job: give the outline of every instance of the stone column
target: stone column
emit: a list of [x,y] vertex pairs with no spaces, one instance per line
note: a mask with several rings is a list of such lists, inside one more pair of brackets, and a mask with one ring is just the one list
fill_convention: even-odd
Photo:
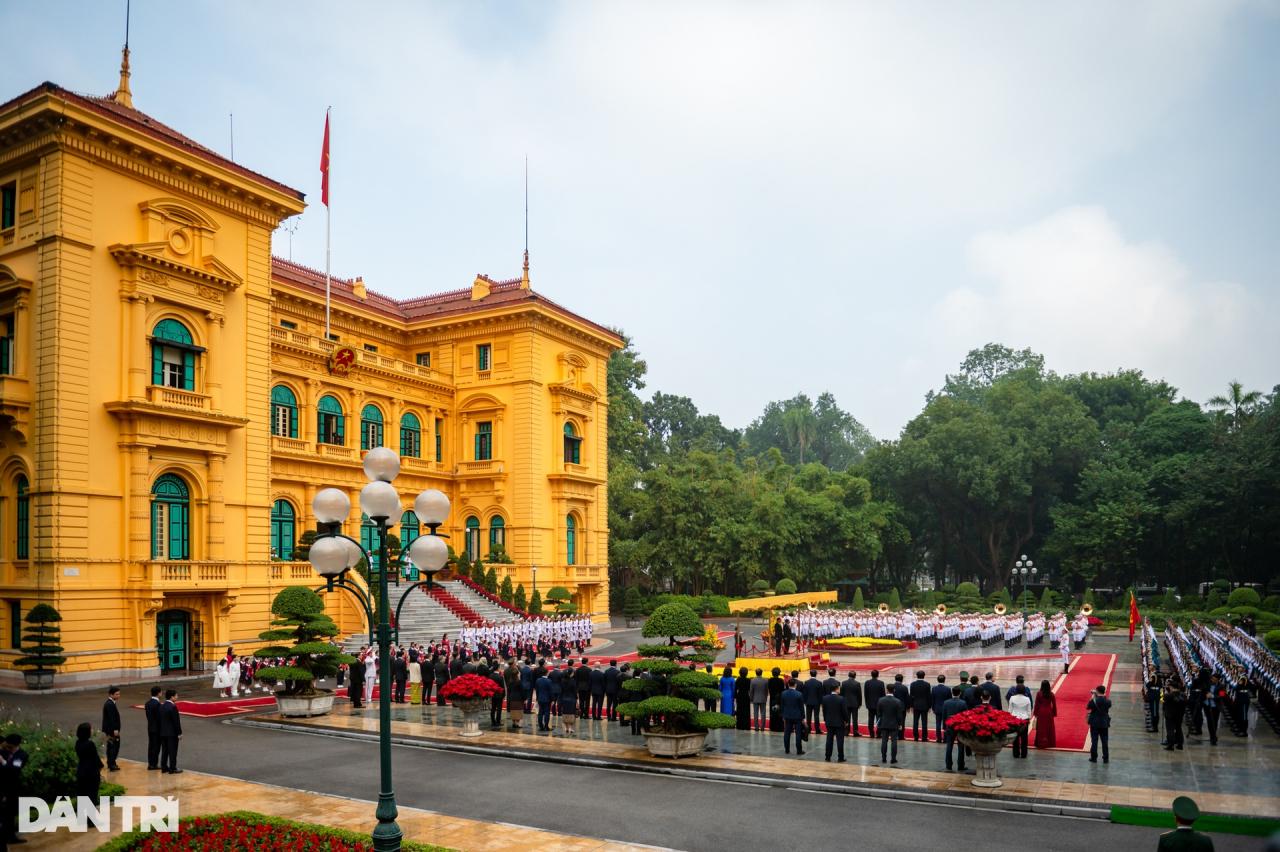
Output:
[[148,338],[150,332],[146,324],[147,304],[152,301],[152,297],[141,294],[133,294],[126,297],[128,318],[126,325],[126,338],[123,345],[125,357],[128,367],[128,395],[131,400],[141,401],[146,399],[146,389],[150,381]]
[[25,349],[30,338],[29,297],[25,294],[21,294],[15,301],[14,326],[13,333],[15,344],[11,353],[11,374],[17,376],[26,376],[26,360]]
[[221,411],[223,380],[227,363],[231,355],[222,347],[224,317],[209,311],[206,316],[209,333],[209,350],[204,360],[205,366],[205,388],[211,399],[212,411]]
[[210,453],[208,457],[208,517],[207,534],[208,550],[205,558],[213,560],[222,560],[226,557],[225,538],[225,455],[220,453]]
[[299,415],[302,421],[300,434],[305,440],[314,445],[317,440],[317,407],[321,382],[317,379],[307,379],[306,386],[305,398],[302,402],[302,409]]
[[129,463],[128,474],[129,490],[127,502],[128,558],[133,561],[142,562],[151,559],[150,544],[151,531],[150,526],[150,466],[149,451],[145,446],[133,445],[128,448],[128,457]]

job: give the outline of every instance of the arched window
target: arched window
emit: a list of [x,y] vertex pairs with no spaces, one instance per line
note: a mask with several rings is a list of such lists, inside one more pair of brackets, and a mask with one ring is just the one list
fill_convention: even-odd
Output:
[[578,435],[573,423],[567,422],[563,426],[564,440],[564,463],[581,464],[581,447],[582,439]]
[[296,398],[292,390],[288,386],[278,385],[272,388],[271,395],[272,435],[290,438],[297,438],[298,416],[298,408]]
[[480,555],[480,526],[478,518],[473,516],[467,518],[465,522],[465,550],[467,559],[473,562]]
[[367,450],[383,446],[383,417],[381,411],[374,405],[370,404],[365,406],[361,414],[361,450]]
[[573,515],[566,515],[566,565],[575,565],[577,556],[576,539],[576,521]]
[[195,391],[195,368],[197,355],[205,350],[195,345],[189,330],[179,321],[172,319],[163,319],[155,326],[152,335],[152,384],[176,388],[191,391]]
[[23,474],[19,474],[16,479],[16,516],[15,520],[16,538],[16,547],[15,558],[19,560],[29,559],[30,543],[30,511],[29,482],[27,477]]
[[338,445],[344,445],[344,417],[341,403],[334,396],[326,395],[319,400],[317,407],[317,439],[319,443]]
[[295,541],[295,513],[291,504],[285,500],[278,500],[273,503],[271,518],[271,544],[273,557],[285,560],[292,560]]
[[407,412],[401,417],[400,434],[400,456],[416,458],[421,457],[421,427],[420,422],[416,415],[411,412]]
[[190,559],[190,500],[188,487],[181,478],[173,474],[164,474],[156,480],[152,490],[152,559],[185,560]]
[[490,529],[489,542],[491,555],[497,549],[505,549],[505,522],[502,516],[495,515],[490,522]]
[[402,547],[406,549],[421,533],[420,522],[414,511],[409,510],[404,512],[400,520],[401,536],[400,536]]
[[379,542],[377,527],[367,514],[362,513],[362,521],[360,531],[360,543],[364,550],[369,554],[370,560],[369,568],[371,575],[378,572],[380,563],[378,550]]

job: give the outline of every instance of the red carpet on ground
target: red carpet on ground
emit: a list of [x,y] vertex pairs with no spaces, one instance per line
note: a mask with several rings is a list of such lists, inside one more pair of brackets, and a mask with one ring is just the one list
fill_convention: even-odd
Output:
[[[1079,654],[1071,661],[1069,673],[1059,676],[1053,687],[1057,703],[1057,715],[1055,720],[1056,750],[1079,751],[1088,747],[1088,731],[1086,706],[1094,689],[1099,685],[1107,685],[1109,694],[1111,680],[1117,658],[1114,654],[1092,654]],[[1034,726],[1031,735],[1034,740]]]

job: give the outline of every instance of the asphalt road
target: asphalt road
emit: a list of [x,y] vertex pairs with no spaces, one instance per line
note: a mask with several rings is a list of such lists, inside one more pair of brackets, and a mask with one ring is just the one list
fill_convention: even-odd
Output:
[[[755,848],[788,840],[810,850],[836,849],[857,842],[888,851],[930,849],[946,838],[986,838],[982,844],[1042,850],[1088,849],[1154,849],[1159,831],[1087,820],[911,803],[744,784],[678,778],[408,747],[394,748],[395,788],[399,804],[468,818],[532,826],[560,832],[702,852]],[[370,801],[377,795],[378,757],[377,743],[243,727],[187,717],[178,764],[187,769]],[[104,693],[0,697],[0,703],[70,728],[86,719],[97,727]],[[145,761],[144,723],[141,710],[125,710],[122,757]],[[1215,834],[1217,850],[1260,850],[1263,845],[1255,839]],[[147,694],[144,687],[125,687],[122,705],[141,704]],[[228,809],[252,808],[253,802],[227,802]],[[369,826],[347,826],[354,830],[372,829],[372,803]]]

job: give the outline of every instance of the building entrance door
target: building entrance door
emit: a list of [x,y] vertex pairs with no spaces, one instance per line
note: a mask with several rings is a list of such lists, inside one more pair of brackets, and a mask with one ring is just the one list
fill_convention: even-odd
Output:
[[190,618],[188,613],[177,610],[160,612],[157,619],[157,645],[162,673],[187,669],[189,660]]

